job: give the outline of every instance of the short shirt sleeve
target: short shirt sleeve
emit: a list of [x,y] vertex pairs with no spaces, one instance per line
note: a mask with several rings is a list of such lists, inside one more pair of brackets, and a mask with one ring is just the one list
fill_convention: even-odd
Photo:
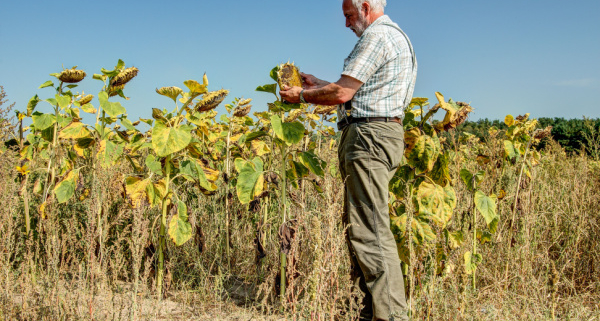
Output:
[[382,36],[375,32],[368,32],[363,35],[350,54],[346,59],[342,75],[346,75],[354,78],[364,83],[385,63],[384,44],[384,40]]

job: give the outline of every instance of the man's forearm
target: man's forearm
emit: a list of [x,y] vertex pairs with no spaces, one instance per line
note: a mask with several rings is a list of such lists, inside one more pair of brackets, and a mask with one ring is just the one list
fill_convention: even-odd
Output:
[[314,89],[304,89],[303,96],[306,101],[310,103],[324,105],[334,105],[341,104],[351,99],[354,93],[342,87],[335,83],[330,83],[323,81],[323,85],[321,87]]
[[315,85],[318,87],[316,88],[321,88],[330,84],[330,82],[316,78],[314,79]]

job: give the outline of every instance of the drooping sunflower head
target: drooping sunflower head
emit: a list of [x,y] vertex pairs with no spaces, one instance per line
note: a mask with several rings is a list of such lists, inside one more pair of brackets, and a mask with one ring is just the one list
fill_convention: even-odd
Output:
[[118,95],[120,90],[123,90],[125,85],[112,86],[112,85],[107,88],[107,92],[110,98],[111,97]]
[[544,129],[537,129],[534,131],[532,137],[533,135],[534,140],[538,140],[536,141],[542,140],[542,139],[551,135],[552,126],[549,126]]
[[236,117],[243,117],[247,115],[248,115],[251,110],[252,105],[247,104],[245,105],[236,107],[233,112],[233,115]]
[[208,93],[204,95],[202,100],[197,103],[194,107],[194,111],[203,112],[211,110],[217,107],[225,98],[228,95],[229,91],[224,89],[213,91]]
[[278,79],[278,83],[281,89],[285,84],[285,86],[294,87],[294,86],[301,87],[302,85],[302,79],[298,67],[293,64],[288,62],[284,64],[279,65],[279,68],[277,73]]
[[335,111],[337,108],[337,106],[335,105],[328,106],[324,105],[319,105],[315,108],[314,113],[317,114],[324,115],[328,115]]
[[64,70],[58,75],[58,79],[63,82],[66,83],[76,83],[81,81],[85,78],[86,74],[83,70],[78,70],[74,68],[72,69],[68,69]]
[[295,109],[291,111],[290,111],[289,115],[286,119],[285,117],[285,122],[292,122],[296,120],[301,114],[302,116],[303,110],[301,109]]
[[119,86],[124,85],[127,83],[136,76],[137,76],[139,70],[135,67],[131,67],[125,69],[118,74],[111,80],[110,85],[113,86]]
[[89,94],[88,95],[82,96],[78,101],[78,103],[82,106],[90,102],[94,97],[93,95]]

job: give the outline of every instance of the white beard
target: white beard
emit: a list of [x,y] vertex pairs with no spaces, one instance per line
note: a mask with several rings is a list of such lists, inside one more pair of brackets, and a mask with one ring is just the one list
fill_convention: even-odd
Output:
[[360,12],[359,13],[359,18],[355,26],[351,27],[351,30],[359,37],[361,36],[368,26],[368,24],[367,17]]

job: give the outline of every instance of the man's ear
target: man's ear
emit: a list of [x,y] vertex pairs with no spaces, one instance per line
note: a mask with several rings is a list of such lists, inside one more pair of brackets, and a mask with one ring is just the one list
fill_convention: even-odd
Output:
[[370,5],[367,0],[362,4],[361,8],[364,12],[365,16],[368,16],[371,10]]

